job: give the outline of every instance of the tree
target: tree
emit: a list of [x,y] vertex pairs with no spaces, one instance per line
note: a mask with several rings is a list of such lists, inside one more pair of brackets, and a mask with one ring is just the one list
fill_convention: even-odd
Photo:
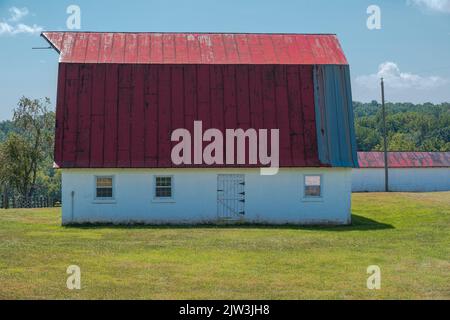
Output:
[[14,131],[14,126],[12,122],[13,121],[8,120],[0,122],[0,142],[4,141],[7,137],[9,133]]
[[[415,147],[415,143],[414,142],[407,134],[399,133],[395,133],[391,135],[390,135],[388,139],[388,151],[414,151]],[[384,150],[383,146],[378,144],[377,149],[380,151]]]
[[15,133],[11,133],[0,147],[0,179],[4,185],[12,187],[20,193],[24,198],[31,196],[32,176],[32,165],[30,160],[32,152],[31,147],[23,137]]
[[355,124],[355,129],[357,145],[359,150],[372,150],[380,143],[381,139],[381,137],[375,129],[369,127],[365,127],[358,124]]
[[[398,103],[386,103],[387,114],[386,121],[387,125],[389,150],[406,151],[448,151],[450,143],[450,103],[432,104],[428,103],[424,104]],[[382,150],[383,143],[382,138],[383,129],[381,111],[380,106],[374,101],[367,103],[354,102],[355,127],[358,150],[363,151]]]
[[22,96],[14,112],[13,121],[15,132],[9,134],[5,141],[0,146],[0,181],[13,187],[23,198],[28,199],[32,197],[35,191],[37,178],[39,169],[45,165],[45,161],[51,157],[51,153],[53,142],[54,113],[49,111],[50,101],[48,98],[42,99],[30,99]]

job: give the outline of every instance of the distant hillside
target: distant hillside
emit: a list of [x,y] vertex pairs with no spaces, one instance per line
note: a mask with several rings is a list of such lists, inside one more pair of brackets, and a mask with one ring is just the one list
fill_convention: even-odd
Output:
[[[390,151],[450,151],[450,103],[436,104],[386,103],[388,139],[388,146]],[[355,126],[358,149],[360,151],[382,150],[381,107],[375,100],[371,103],[366,103],[354,102]]]

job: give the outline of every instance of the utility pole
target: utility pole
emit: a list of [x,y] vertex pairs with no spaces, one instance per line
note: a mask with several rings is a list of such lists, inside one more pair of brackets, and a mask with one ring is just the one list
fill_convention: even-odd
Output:
[[387,139],[386,118],[385,104],[384,89],[384,80],[385,79],[381,78],[381,88],[382,108],[382,112],[383,130],[384,150],[384,159],[385,179],[385,192],[389,192],[389,188],[388,169],[388,162]]

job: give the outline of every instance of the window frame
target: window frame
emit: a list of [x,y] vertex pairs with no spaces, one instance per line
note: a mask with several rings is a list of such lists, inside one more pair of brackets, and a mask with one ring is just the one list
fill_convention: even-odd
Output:
[[[303,201],[312,201],[310,202],[319,201],[323,201],[324,195],[324,181],[323,174],[307,173],[309,174],[304,174],[302,175],[301,186],[301,196]],[[306,190],[306,177],[316,177],[316,176],[320,177],[320,195],[318,196],[309,196],[305,194]]]
[[[94,178],[94,202],[97,203],[115,203],[116,201],[115,197],[116,197],[115,175],[95,175]],[[110,197],[97,197],[97,188],[98,190],[97,184],[97,180],[100,178],[111,178],[112,182],[112,187],[111,185],[112,192],[112,196]]]
[[[155,202],[175,202],[175,180],[173,175],[167,174],[159,174],[153,176],[152,197],[152,201]],[[170,185],[171,192],[171,196],[169,197],[160,197],[156,196],[157,184],[157,178],[170,178],[171,180],[171,187]]]

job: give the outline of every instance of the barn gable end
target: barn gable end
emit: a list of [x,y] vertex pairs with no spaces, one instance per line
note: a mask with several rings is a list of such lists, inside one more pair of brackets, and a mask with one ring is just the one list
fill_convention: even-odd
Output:
[[[171,142],[170,135],[176,128],[192,129],[194,120],[202,121],[204,128],[231,129],[280,129],[280,167],[351,167],[357,164],[352,112],[349,68],[336,35],[273,34],[153,33],[43,32],[43,36],[60,54],[55,151],[55,164],[62,168],[162,168],[177,167],[171,162],[170,153],[175,143]],[[191,165],[199,168],[207,165]]]

